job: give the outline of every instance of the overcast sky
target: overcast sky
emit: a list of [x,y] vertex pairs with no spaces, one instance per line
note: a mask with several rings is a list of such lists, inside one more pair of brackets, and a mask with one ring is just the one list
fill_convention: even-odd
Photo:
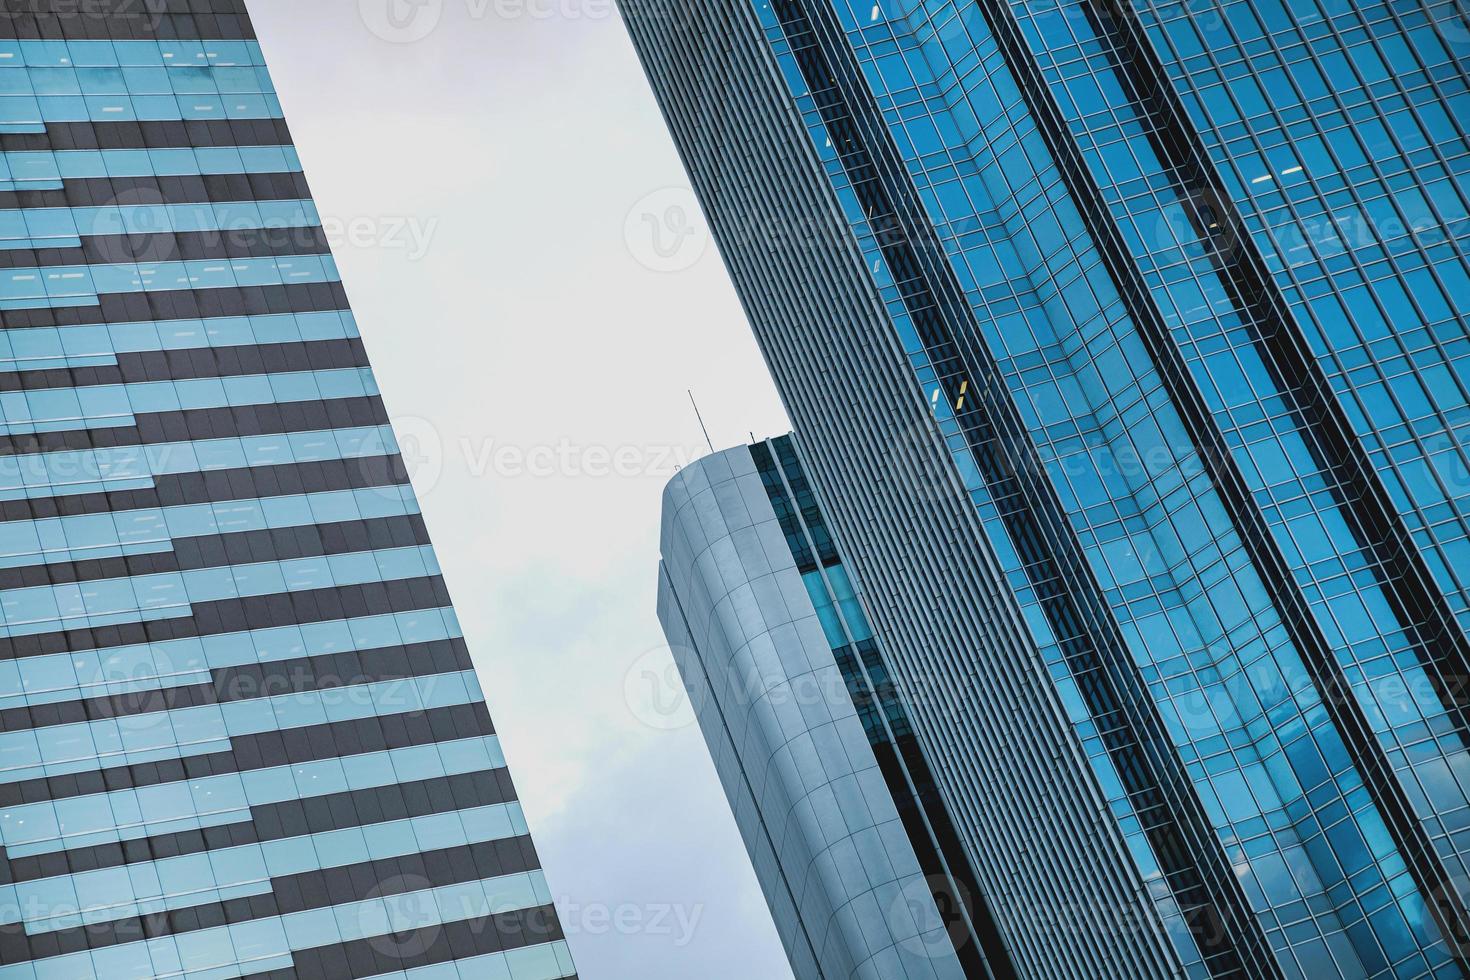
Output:
[[786,430],[787,422],[621,22],[609,0],[250,0],[249,4],[386,401],[415,470],[416,487],[583,976],[593,980],[780,980],[791,976],[697,728],[654,708],[648,680],[670,666],[654,612],[659,493],[678,462],[702,453],[704,441],[685,392],[693,388],[717,448]]

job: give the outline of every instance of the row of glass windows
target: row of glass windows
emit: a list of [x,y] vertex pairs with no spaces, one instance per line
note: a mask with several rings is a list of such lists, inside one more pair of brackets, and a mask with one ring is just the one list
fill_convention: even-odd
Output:
[[[0,151],[0,190],[60,187],[61,180],[110,177],[271,173],[299,172],[302,168],[297,152],[291,146],[251,146],[247,147],[192,147],[157,149],[125,149],[46,151]],[[4,182],[13,182],[13,187],[5,187]]]
[[11,907],[19,909],[28,934],[75,928],[80,926],[271,892],[271,879],[524,835],[527,829],[518,803],[510,803],[433,814],[180,856],[0,887]]
[[5,248],[77,246],[82,235],[152,234],[198,232],[234,232],[317,227],[322,221],[313,202],[306,200],[178,204],[131,204],[124,201],[105,207],[53,208],[20,208],[0,210],[0,241]]
[[[556,980],[576,975],[569,949],[563,940],[552,943],[462,958],[380,975],[383,980]],[[49,963],[20,963],[8,968],[15,980],[56,980]],[[263,970],[274,968],[288,969],[293,966],[290,955],[278,955],[250,965]],[[159,975],[151,972],[154,959],[142,956],[137,962],[138,980]],[[85,973],[68,975],[104,975],[95,972],[97,964],[86,965],[85,960],[68,963],[68,969],[82,969]],[[178,953],[171,951],[157,959],[160,971],[178,960]]]
[[0,96],[31,95],[41,97],[70,95],[99,96],[119,95],[128,96],[170,95],[191,96],[219,96],[274,93],[268,73],[263,67],[225,67],[181,65],[164,67],[31,67],[21,71],[0,71]]
[[379,394],[370,368],[342,368],[280,373],[37,390],[0,392],[0,417],[6,418],[0,433],[13,434],[46,431],[69,431],[106,425],[132,425],[140,414],[313,401],[374,396]]
[[230,739],[264,732],[347,721],[376,716],[422,712],[440,707],[479,703],[484,697],[471,671],[378,681],[356,678],[340,678],[340,684],[318,690],[163,711],[0,734],[0,781],[13,782],[136,764],[142,754],[150,761],[228,750]]
[[563,940],[551,944],[535,946],[501,953],[486,954],[382,975],[383,980],[554,980],[575,975],[575,970],[569,949]]
[[431,547],[418,546],[200,569],[80,583],[0,591],[0,611],[6,631],[15,636],[76,628],[83,622],[106,616],[113,623],[126,622],[129,611],[141,613],[247,596],[271,595],[343,585],[390,581],[435,575],[440,572]]
[[252,40],[192,39],[148,40],[116,40],[96,39],[84,40],[0,39],[0,68],[40,68],[73,66],[81,68],[102,67],[134,67],[199,65],[264,67],[265,63],[258,43]]
[[112,695],[136,694],[166,687],[212,682],[211,671],[253,664],[266,664],[309,656],[380,649],[452,639],[461,636],[452,608],[440,608],[220,634],[87,651],[68,652],[0,661],[0,709]]
[[13,858],[249,821],[250,808],[450,775],[502,768],[506,764],[497,737],[487,736],[348,755],[289,766],[267,768],[71,798],[0,808],[0,840]]
[[359,336],[355,321],[348,311],[323,312],[101,324],[0,331],[0,370],[11,371],[116,363],[118,354],[164,350],[182,350],[351,338]]
[[26,96],[0,95],[0,131],[18,132],[39,131],[46,123],[239,119],[278,119],[283,116],[279,100],[273,95],[244,94],[175,96],[138,94],[129,96]]
[[145,554],[169,551],[173,539],[374,519],[418,513],[418,505],[407,485],[301,494],[41,519],[0,522],[0,567],[20,567],[63,560],[84,560],[126,554]]
[[98,294],[331,282],[341,281],[334,261],[328,256],[308,255],[177,262],[147,262],[113,265],[104,264],[17,269],[0,275],[0,310],[94,303]]
[[440,924],[484,917],[502,912],[549,904],[551,900],[543,875],[538,871],[489,880],[422,890],[209,929],[56,957],[35,966],[38,977],[91,977],[144,978],[248,966],[252,971],[290,968],[289,952],[423,929]]
[[398,451],[391,425],[374,426],[174,442],[100,449],[54,451],[49,453],[0,456],[0,499],[19,499],[153,486],[154,476],[327,460],[348,460],[385,455]]

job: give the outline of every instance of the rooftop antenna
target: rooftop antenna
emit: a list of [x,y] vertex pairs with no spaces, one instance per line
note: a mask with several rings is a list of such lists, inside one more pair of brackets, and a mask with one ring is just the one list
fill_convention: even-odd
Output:
[[693,408],[702,431],[705,437],[711,454],[715,453],[714,447],[692,391],[692,389],[687,390],[691,404]]

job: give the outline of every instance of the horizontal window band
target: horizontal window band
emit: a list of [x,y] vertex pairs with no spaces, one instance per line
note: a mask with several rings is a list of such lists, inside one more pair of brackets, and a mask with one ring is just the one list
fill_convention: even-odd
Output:
[[47,123],[43,133],[0,133],[0,151],[127,149],[146,149],[292,145],[292,141],[284,119],[227,119],[223,120],[186,120]]
[[0,436],[0,457],[148,445],[199,440],[386,425],[390,423],[380,398],[376,395],[307,402],[289,402],[141,414],[134,417],[134,425]]
[[0,371],[0,392],[26,391],[207,378],[232,377],[317,370],[370,367],[362,341],[353,337],[314,341],[294,341],[282,343],[144,351],[116,354],[116,365],[48,368],[22,371]]
[[0,270],[98,264],[108,264],[329,254],[330,248],[326,233],[320,226],[279,226],[263,228],[234,228],[223,230],[82,236],[80,246],[60,247],[32,247],[0,249]]
[[[11,859],[66,850],[94,843],[131,840],[193,827],[206,828],[244,821],[251,807],[371,786],[384,786],[415,779],[500,768],[507,765],[498,736],[474,736],[396,748],[272,767],[232,771],[216,776],[191,779],[186,787],[171,781],[146,787],[9,807],[0,812],[13,818],[46,817],[52,812],[89,813],[96,819],[72,833],[57,827],[34,828],[3,852]],[[165,808],[156,815],[109,828],[110,809],[120,801],[127,806],[133,800],[157,800]],[[194,792],[213,794],[220,791],[219,808],[195,805]]]
[[0,710],[0,732],[18,732],[216,704],[224,704],[292,694],[333,690],[367,683],[438,675],[474,669],[464,640],[457,638],[368,650],[329,654],[212,670],[209,683],[146,690]]
[[[269,173],[302,171],[299,155],[291,146],[233,147],[222,150],[180,148],[143,151],[104,150],[59,152],[50,150],[3,155],[10,169],[0,182],[5,189],[18,190],[58,187],[64,179],[113,177]],[[52,55],[60,50],[49,42],[10,44],[7,58],[0,58],[14,68],[16,58],[26,60],[34,49],[45,49]],[[162,62],[162,52],[156,44],[133,45],[110,45],[123,61],[137,60],[132,54],[136,49],[159,54]],[[212,55],[201,58],[200,68],[206,59],[211,67],[258,76],[263,68],[217,62]],[[220,47],[209,45],[196,48],[194,53],[205,56],[204,47]],[[146,72],[146,65],[129,66]]]
[[420,514],[413,514],[349,521],[300,525],[173,539],[171,551],[92,559],[70,560],[0,569],[0,590],[28,588],[246,564],[430,545],[427,529]]
[[102,294],[97,304],[0,311],[0,329],[7,329],[178,320],[250,315],[344,311],[349,307],[341,282],[328,282],[186,290],[150,291]]
[[0,38],[30,39],[107,40],[254,40],[255,34],[242,0],[210,0],[206,3],[183,0],[6,0],[6,10],[0,17]]
[[184,204],[278,200],[310,200],[310,194],[304,175],[299,172],[271,173],[71,178],[64,180],[62,188],[8,190],[0,191],[0,210],[27,208],[80,208],[116,206],[120,208]]
[[395,454],[204,471],[156,476],[153,488],[0,501],[0,521],[20,521],[127,511],[137,509],[284,496],[316,492],[372,488],[409,487],[409,475],[400,456]]
[[0,807],[60,800],[228,774],[300,764],[306,762],[495,734],[487,709],[481,702],[271,731],[231,738],[228,751],[149,763],[125,765],[82,773],[0,784]]
[[450,606],[448,591],[440,575],[417,578],[194,603],[191,616],[0,638],[0,660],[69,652],[77,652],[229,633]]
[[[30,881],[193,854],[430,815],[512,802],[518,799],[507,769],[503,768],[360,789],[251,807],[248,821],[12,859],[8,863],[9,881]],[[6,872],[0,863],[0,877]]]
[[389,938],[375,937],[293,953],[294,966],[287,969],[247,975],[243,980],[298,980],[309,977],[353,978],[381,976],[440,963],[555,942],[565,938],[554,907],[549,905],[490,916],[431,925],[411,932],[396,934]]
[[77,585],[44,586],[2,594],[7,613],[14,609],[13,621],[0,631],[14,641],[30,635],[47,635],[81,627],[182,619],[218,600],[298,594],[296,590],[336,588],[416,579],[439,573],[431,546],[409,546],[288,560],[235,564],[182,572],[103,580]]
[[404,857],[375,860],[353,865],[306,872],[273,879],[272,883],[277,913],[284,915],[386,895],[526,873],[540,869],[540,862],[530,837],[524,835],[434,850]]
[[447,848],[270,879],[269,893],[58,930],[27,937],[22,924],[0,925],[0,963],[34,960],[256,920],[433,888],[538,871],[540,863],[528,835]]

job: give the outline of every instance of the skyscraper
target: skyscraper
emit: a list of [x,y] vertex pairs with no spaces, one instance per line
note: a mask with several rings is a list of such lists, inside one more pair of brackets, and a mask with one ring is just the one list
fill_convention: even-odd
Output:
[[1014,970],[1022,976],[1406,977],[1463,975],[1470,873],[1470,759],[1466,753],[1470,510],[1467,210],[1470,31],[1461,5],[1258,0],[1220,4],[918,0],[625,0],[629,27],[800,436],[826,514],[864,587],[885,662],[899,689],[913,689],[910,716]]
[[901,701],[896,696],[854,585],[803,470],[793,438],[784,437],[704,457],[680,472],[665,492],[659,589],[659,616],[798,980],[832,976],[924,980],[982,975],[985,943],[998,955],[993,925],[976,904],[976,887]]
[[23,0],[0,11],[0,551],[0,975],[8,977],[567,977],[574,971],[505,763],[323,231],[241,0]]

